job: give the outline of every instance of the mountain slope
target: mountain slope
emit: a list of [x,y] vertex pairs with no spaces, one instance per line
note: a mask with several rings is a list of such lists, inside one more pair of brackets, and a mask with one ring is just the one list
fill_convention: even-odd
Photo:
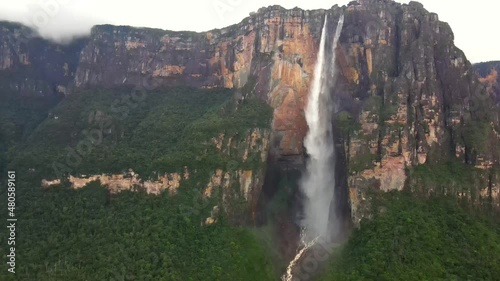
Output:
[[475,64],[474,66],[478,73],[480,77],[480,81],[487,87],[489,93],[495,97],[497,104],[500,102],[500,78],[498,74],[500,70],[500,62],[496,61],[491,62],[487,62]]

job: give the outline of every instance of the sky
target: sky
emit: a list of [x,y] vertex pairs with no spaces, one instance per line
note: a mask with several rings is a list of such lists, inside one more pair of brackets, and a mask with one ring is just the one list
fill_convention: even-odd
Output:
[[[351,0],[197,0],[142,0],[138,1],[130,0],[0,0],[0,19],[21,22],[27,25],[37,27],[43,36],[56,40],[64,40],[72,36],[88,34],[92,26],[98,24],[130,25],[140,27],[151,27],[172,30],[206,31],[211,29],[225,27],[239,22],[260,8],[272,5],[280,5],[286,8],[299,7],[303,9],[310,9],[329,8],[335,5],[345,5]],[[477,0],[473,1],[457,0],[420,0],[426,9],[439,14],[440,20],[448,22],[451,26],[455,34],[455,44],[464,51],[468,58],[472,63],[493,60],[500,60],[500,40],[497,35],[499,11],[500,5],[497,0]],[[397,2],[406,3],[410,2],[402,0]]]

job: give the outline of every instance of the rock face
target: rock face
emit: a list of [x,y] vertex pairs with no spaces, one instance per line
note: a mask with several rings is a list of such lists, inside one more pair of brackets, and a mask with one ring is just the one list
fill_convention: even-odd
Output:
[[495,133],[497,125],[495,111],[490,104],[491,97],[487,95],[477,78],[474,70],[463,53],[453,45],[453,33],[447,24],[439,21],[437,15],[427,12],[420,3],[411,2],[407,5],[400,5],[390,1],[364,1],[346,8],[346,25],[342,38],[342,46],[339,50],[342,76],[343,92],[337,97],[339,106],[354,120],[351,125],[343,127],[349,174],[348,182],[354,222],[358,223],[366,214],[367,190],[402,190],[410,179],[407,171],[421,164],[434,165],[456,158],[463,162],[480,168],[489,169],[498,164],[498,155],[489,152],[497,150],[498,137]]
[[72,85],[80,58],[79,59],[80,52],[86,42],[86,39],[78,39],[67,45],[61,45],[49,42],[38,37],[35,32],[19,24],[0,21],[0,79],[8,80],[0,84],[0,88],[5,91],[11,91],[26,96],[51,96],[55,94],[66,94],[68,87]]
[[[189,180],[189,172],[186,167],[184,174],[172,173],[161,175],[155,180],[144,180],[131,169],[125,174],[105,175],[107,174],[76,177],[70,176],[66,179],[71,185],[72,189],[78,189],[86,187],[89,184],[93,182],[99,181],[102,185],[107,187],[111,194],[116,194],[125,191],[134,191],[143,190],[148,194],[158,195],[162,192],[167,191],[171,194],[175,194],[180,185],[183,180]],[[61,180],[48,181],[44,179],[42,182],[42,187],[47,188],[63,183]]]
[[[324,17],[329,15],[328,32],[333,32],[342,13],[346,17],[337,52],[338,78],[336,87],[331,91],[336,107],[333,126],[336,131],[337,161],[337,183],[341,200],[349,201],[353,222],[369,215],[369,190],[403,190],[411,180],[409,171],[420,165],[435,165],[455,159],[488,172],[498,167],[500,127],[492,92],[498,88],[498,77],[493,71],[482,78],[488,89],[479,81],[475,71],[461,50],[454,46],[454,37],[449,25],[439,20],[438,15],[427,12],[420,3],[399,4],[389,0],[360,0],[343,7],[335,6],[328,10],[305,11],[297,8],[289,10],[276,6],[261,9],[240,23],[227,28],[204,33],[180,32],[106,25],[94,27],[89,38],[71,47],[56,46],[38,39],[29,39],[43,45],[42,55],[34,56],[32,49],[25,50],[18,38],[29,37],[25,28],[1,25],[0,70],[5,71],[29,66],[41,73],[54,74],[44,78],[52,86],[74,85],[81,88],[137,87],[145,77],[162,86],[183,85],[202,88],[230,88],[241,89],[242,98],[252,94],[268,102],[274,109],[272,131],[262,152],[269,165],[285,171],[302,169],[304,157],[303,140],[307,130],[304,114]],[[263,171],[239,171],[239,184],[253,190],[253,196],[259,196],[262,177],[253,178]],[[498,176],[489,176],[488,190],[477,192],[498,203]],[[223,152],[228,140],[223,134],[214,140],[214,144]],[[79,45],[78,58],[73,62],[72,55]],[[31,92],[39,91],[38,87],[31,87]],[[26,88],[21,84],[12,87]]]
[[99,26],[93,28],[89,42],[82,51],[75,81],[76,87],[103,87],[138,86],[144,77],[152,78],[160,85],[188,85],[193,87],[210,88],[218,87],[233,88],[241,88],[248,82],[252,91],[276,109],[273,127],[273,137],[280,155],[302,155],[302,141],[307,130],[303,113],[304,103],[307,97],[309,82],[314,66],[321,26],[325,11],[286,10],[278,6],[258,10],[260,11],[239,24],[220,30],[214,30],[206,33],[176,32],[148,29],[138,29],[129,27]]

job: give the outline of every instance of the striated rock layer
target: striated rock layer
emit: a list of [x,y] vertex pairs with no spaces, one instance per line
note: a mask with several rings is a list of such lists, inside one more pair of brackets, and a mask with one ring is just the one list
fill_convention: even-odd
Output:
[[[480,83],[474,70],[461,50],[454,46],[453,33],[448,24],[440,22],[437,15],[426,11],[421,4],[412,1],[407,5],[400,5],[391,1],[363,1],[347,7],[346,22],[339,62],[343,70],[342,92],[338,98],[338,106],[355,121],[342,128],[349,172],[348,183],[353,217],[355,224],[368,213],[368,190],[402,190],[411,179],[409,171],[419,165],[439,165],[455,159],[480,169],[494,169],[498,164],[497,108],[492,107],[491,98]],[[487,186],[476,186],[479,195],[474,201],[489,198],[482,189]],[[460,191],[450,187],[450,192],[460,196]],[[490,186],[496,186],[495,177],[490,177]],[[498,197],[493,196],[493,200],[498,205]]]
[[101,87],[138,86],[145,77],[154,79],[157,84],[166,86],[179,84],[205,88],[223,87],[228,88],[241,88],[249,82],[254,93],[266,101],[276,109],[273,127],[275,140],[281,155],[302,155],[302,139],[307,129],[303,114],[303,110],[314,65],[322,19],[325,11],[304,11],[299,9],[289,10],[276,6],[264,9],[240,23],[221,30],[215,30],[204,33],[174,32],[159,30],[109,26],[97,26],[93,28],[89,42],[82,51],[79,66],[75,76],[75,86],[80,87]]

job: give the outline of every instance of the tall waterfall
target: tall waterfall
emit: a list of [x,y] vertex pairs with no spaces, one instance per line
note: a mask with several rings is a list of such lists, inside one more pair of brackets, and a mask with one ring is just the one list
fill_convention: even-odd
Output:
[[309,156],[306,166],[306,171],[300,183],[301,189],[305,196],[304,201],[304,217],[302,223],[301,241],[296,256],[289,265],[285,274],[282,278],[283,281],[289,281],[293,279],[293,269],[307,250],[315,245],[318,239],[330,240],[331,233],[331,226],[335,226],[335,215],[330,219],[330,211],[334,196],[335,185],[334,146],[331,119],[332,108],[330,98],[330,90],[334,85],[336,74],[336,61],[335,50],[342,30],[344,19],[343,14],[339,20],[336,31],[332,41],[331,53],[327,53],[327,16],[325,17],[315,69],[307,106],[305,110],[306,120],[309,127],[309,131],[305,139],[305,147]]
[[334,150],[331,119],[332,113],[331,111],[330,90],[333,85],[336,74],[335,51],[343,25],[343,15],[339,20],[335,35],[332,43],[331,60],[327,60],[326,47],[326,32],[325,28],[327,19],[326,18],[321,41],[321,45],[315,68],[314,79],[305,112],[309,130],[305,140],[305,145],[309,157],[306,168],[306,172],[301,182],[301,189],[305,196],[304,209],[304,219],[303,226],[306,230],[306,241],[310,241],[317,237],[328,239],[330,235],[330,223],[332,218],[330,218],[330,207],[333,201],[335,185]]

